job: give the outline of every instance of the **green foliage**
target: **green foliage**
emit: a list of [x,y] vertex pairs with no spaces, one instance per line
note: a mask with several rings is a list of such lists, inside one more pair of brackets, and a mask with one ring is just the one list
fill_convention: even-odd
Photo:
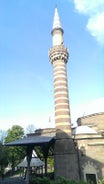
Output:
[[100,179],[98,183],[100,184],[104,184],[104,177],[101,181]]
[[[50,172],[53,172],[54,170],[54,158],[51,152],[52,148],[51,146],[51,150],[48,150],[48,148],[44,146],[37,146],[36,145],[35,150],[39,158],[44,159],[46,156],[47,158],[47,164]],[[47,156],[48,154],[48,158]]]
[[66,179],[63,177],[59,177],[55,180],[54,184],[87,184],[85,182],[81,181],[80,182],[78,181]]
[[0,171],[0,175],[3,175],[4,174],[4,170],[8,163],[8,160],[5,148],[0,141],[0,169],[1,167]]
[[53,181],[46,177],[41,178],[37,177],[35,178],[31,181],[31,184],[86,184],[86,183],[82,181],[83,182],[79,181],[65,179],[64,177],[56,177],[58,178],[54,181]]
[[8,129],[6,138],[5,139],[5,143],[7,143],[13,141],[14,141],[23,137],[24,135],[24,131],[22,127],[18,125],[14,125],[14,127],[13,125],[11,129]]
[[54,158],[52,157],[48,157],[47,161],[48,163],[49,168],[50,166],[50,171],[53,172],[54,170]]
[[[14,170],[14,167],[18,165],[17,164],[22,160],[20,159],[23,159],[25,155],[25,151],[24,147],[18,146],[10,146],[6,147],[7,156],[8,158],[8,162],[12,164],[12,170]],[[13,125],[15,126],[11,126],[13,127],[7,131],[7,135],[5,139],[5,143],[11,142],[22,138],[24,135],[24,131],[22,127],[17,125]]]
[[37,154],[39,158],[44,158],[44,155],[42,150],[40,146],[36,146],[35,148],[36,154]]
[[31,183],[36,184],[50,184],[51,183],[50,179],[46,177],[40,178],[41,177],[37,177],[33,179]]

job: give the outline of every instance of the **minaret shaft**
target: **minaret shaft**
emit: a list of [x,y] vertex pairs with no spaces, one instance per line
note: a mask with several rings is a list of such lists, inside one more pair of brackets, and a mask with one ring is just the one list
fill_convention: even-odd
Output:
[[[66,64],[68,61],[69,54],[67,49],[64,45],[60,43],[60,39],[59,41],[60,45],[54,45],[53,43],[53,47],[50,50],[49,54],[50,60],[53,65],[54,79],[54,93],[55,111],[55,123],[57,132],[57,136],[60,137],[67,136],[71,136],[71,131],[70,124],[71,126],[70,114],[69,99],[68,94],[68,90],[67,77]],[[54,29],[54,35],[55,33],[55,27]],[[61,33],[60,36],[61,37],[62,37]],[[59,29],[61,32],[60,28]]]
[[55,111],[55,121],[57,133],[59,134],[60,131],[63,131],[67,135],[71,135],[70,120],[70,112],[69,103],[68,90],[67,79],[66,64],[68,57],[68,53],[66,48],[62,45],[55,47],[53,47],[50,51],[50,57],[52,64],[53,62],[54,79],[54,93]]
[[70,122],[69,107],[68,92],[67,83],[66,68],[65,63],[61,60],[59,60],[54,63],[54,92],[55,108],[55,120],[56,126],[58,130],[65,130],[63,131],[67,133],[70,134],[69,123]]

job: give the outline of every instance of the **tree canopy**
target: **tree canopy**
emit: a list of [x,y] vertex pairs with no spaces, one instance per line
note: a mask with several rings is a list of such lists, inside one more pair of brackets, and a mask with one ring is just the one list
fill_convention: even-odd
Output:
[[23,137],[24,135],[24,130],[21,126],[17,125],[13,125],[11,129],[8,129],[6,138],[5,139],[5,143],[7,143],[13,141],[14,141]]
[[[23,159],[26,154],[25,149],[23,146],[8,146],[7,148],[6,146],[7,157],[8,155],[8,159],[9,165],[11,162],[12,168],[13,172],[16,165],[17,167],[17,165],[21,160],[22,159]],[[11,129],[8,129],[6,138],[5,139],[5,143],[11,142],[16,140],[19,139],[23,138],[24,134],[24,130],[21,126],[17,125],[13,125]]]

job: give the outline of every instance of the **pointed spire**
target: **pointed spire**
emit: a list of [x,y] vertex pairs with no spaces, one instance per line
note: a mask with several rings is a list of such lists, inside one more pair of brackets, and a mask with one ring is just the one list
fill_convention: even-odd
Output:
[[59,16],[57,7],[56,6],[55,11],[53,23],[53,28],[51,29],[55,29],[60,28],[62,29],[61,25]]
[[52,32],[51,30],[52,38],[52,42],[53,46],[60,45],[63,43],[63,34],[64,32],[61,26],[60,20],[57,7],[56,6],[55,11],[53,23]]

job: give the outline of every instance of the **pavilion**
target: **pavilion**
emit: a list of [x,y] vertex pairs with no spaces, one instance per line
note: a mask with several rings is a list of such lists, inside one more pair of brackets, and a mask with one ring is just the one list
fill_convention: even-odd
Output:
[[26,150],[27,162],[27,169],[26,184],[29,184],[30,168],[30,163],[32,158],[32,154],[34,147],[39,146],[42,148],[45,161],[45,174],[47,174],[47,160],[49,153],[49,151],[52,146],[53,144],[54,146],[55,138],[54,136],[44,136],[32,134],[31,134],[27,136],[22,138],[22,139],[17,140],[12,142],[6,143],[5,146],[26,146]]

